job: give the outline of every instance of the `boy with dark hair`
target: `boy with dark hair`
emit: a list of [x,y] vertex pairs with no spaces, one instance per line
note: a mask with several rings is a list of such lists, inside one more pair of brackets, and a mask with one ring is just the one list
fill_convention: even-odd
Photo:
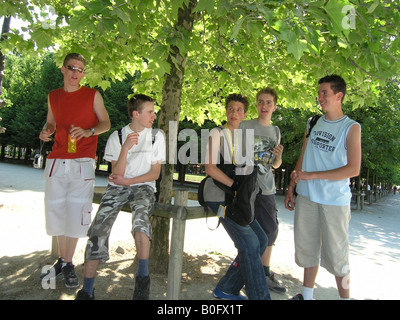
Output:
[[[349,299],[349,251],[348,230],[350,218],[350,211],[351,191],[349,185],[349,178],[359,175],[361,160],[361,128],[358,123],[344,115],[342,108],[342,102],[346,92],[346,83],[340,76],[332,75],[320,79],[318,83],[318,100],[324,115],[320,117],[312,129],[309,137],[305,137],[301,153],[294,170],[291,174],[291,180],[285,199],[285,207],[289,210],[295,210],[294,230],[295,240],[295,258],[298,265],[304,268],[303,288],[301,293],[291,299],[295,300],[313,300],[314,286],[319,264],[335,275],[339,295],[341,299]],[[295,207],[294,196],[294,189],[295,185],[298,194]]]
[[322,78],[318,81],[318,85],[325,83],[329,83],[330,87],[334,94],[336,94],[340,92],[342,93],[341,101],[342,103],[345,96],[347,87],[347,86],[343,78],[337,75],[329,75]]

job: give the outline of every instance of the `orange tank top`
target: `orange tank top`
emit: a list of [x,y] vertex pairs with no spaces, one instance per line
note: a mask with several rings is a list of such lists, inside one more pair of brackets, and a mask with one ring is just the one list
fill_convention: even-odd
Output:
[[82,86],[79,90],[72,92],[67,92],[62,88],[51,91],[49,95],[50,106],[56,122],[56,126],[55,141],[53,145],[52,150],[48,157],[49,158],[65,159],[86,158],[84,157],[96,159],[96,154],[98,137],[97,135],[87,138],[83,138],[77,141],[77,149],[76,153],[68,153],[68,133],[72,125],[86,129],[94,127],[98,124],[98,119],[94,111],[94,99],[96,90]]

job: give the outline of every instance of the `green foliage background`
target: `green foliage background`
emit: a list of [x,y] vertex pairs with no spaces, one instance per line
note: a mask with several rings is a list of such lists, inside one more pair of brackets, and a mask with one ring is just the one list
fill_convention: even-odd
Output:
[[[45,121],[47,112],[47,96],[48,92],[63,85],[63,79],[59,67],[54,60],[53,54],[48,54],[43,57],[30,57],[19,54],[8,54],[6,58],[4,88],[4,96],[7,102],[6,107],[0,109],[0,117],[2,117],[2,126],[7,128],[6,132],[0,135],[0,143],[30,149],[39,149],[39,142],[38,135]],[[355,108],[349,103],[344,105],[345,113],[362,124],[362,149],[363,153],[362,178],[375,174],[379,179],[395,184],[399,184],[400,124],[400,112],[399,107],[400,91],[397,85],[390,83],[383,90],[377,103],[359,108]],[[273,123],[281,128],[282,136],[282,144],[284,145],[283,168],[291,169],[296,163],[303,139],[306,121],[315,113],[314,109],[302,109],[280,104],[273,115]],[[101,159],[108,136],[115,130],[130,122],[126,108],[127,98],[133,92],[132,83],[136,81],[135,76],[127,75],[125,79],[111,81],[110,87],[105,90],[96,88],[102,93],[106,107],[109,113],[112,125],[111,131],[99,136],[98,157]],[[179,130],[187,128],[196,130],[200,139],[200,129],[212,129],[219,121],[214,122],[209,120],[200,125],[188,120],[190,115],[179,123]],[[251,101],[250,108],[255,114],[255,101]],[[51,144],[45,144],[45,150],[51,150]],[[223,113],[224,107],[222,103],[219,107]],[[198,141],[199,148],[202,141]],[[185,143],[181,142],[178,148]]]

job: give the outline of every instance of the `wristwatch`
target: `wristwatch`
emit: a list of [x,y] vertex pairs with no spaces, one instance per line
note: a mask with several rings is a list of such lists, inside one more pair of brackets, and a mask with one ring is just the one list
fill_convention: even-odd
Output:
[[95,129],[94,128],[90,128],[88,129],[92,132],[92,136],[95,135]]

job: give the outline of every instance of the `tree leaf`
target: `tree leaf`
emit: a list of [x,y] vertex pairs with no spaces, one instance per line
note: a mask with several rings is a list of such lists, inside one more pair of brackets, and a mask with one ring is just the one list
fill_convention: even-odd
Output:
[[[345,9],[349,10],[354,7],[346,0],[329,0],[325,6],[325,10],[329,17],[333,27],[332,30],[339,36],[343,34],[347,36],[349,33],[349,25],[348,27],[350,17],[348,13]],[[345,11],[343,14],[343,9]]]

